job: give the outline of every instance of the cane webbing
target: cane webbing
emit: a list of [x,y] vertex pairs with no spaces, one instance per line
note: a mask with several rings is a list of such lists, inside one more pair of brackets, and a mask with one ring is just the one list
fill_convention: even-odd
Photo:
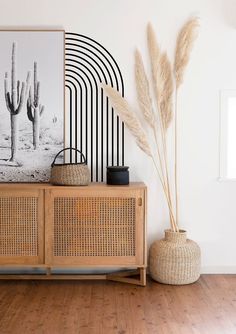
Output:
[[135,198],[105,197],[55,197],[54,202],[54,256],[135,256]]

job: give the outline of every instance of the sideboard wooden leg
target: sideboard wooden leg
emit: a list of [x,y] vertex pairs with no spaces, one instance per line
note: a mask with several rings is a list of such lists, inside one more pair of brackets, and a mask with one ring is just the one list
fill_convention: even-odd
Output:
[[142,286],[146,286],[146,268],[140,268],[140,278],[141,284]]
[[[143,286],[146,286],[146,268],[139,268],[136,270],[130,270],[113,273],[107,275],[106,278],[108,280],[113,281],[126,283]],[[138,278],[133,277],[135,276],[138,276]]]

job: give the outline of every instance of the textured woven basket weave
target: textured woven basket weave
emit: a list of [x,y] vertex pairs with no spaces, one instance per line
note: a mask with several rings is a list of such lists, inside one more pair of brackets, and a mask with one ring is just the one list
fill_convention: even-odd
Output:
[[178,232],[174,232],[170,230],[166,230],[164,239],[154,242],[151,246],[149,256],[149,268],[151,277],[158,282],[167,284],[180,285],[189,284],[195,282],[200,276],[200,271],[201,255],[199,246],[193,241],[186,238],[186,231],[181,230]]
[[[85,157],[82,152],[76,149],[72,148],[66,148],[57,153],[52,164],[51,165],[51,175],[50,182],[55,185],[72,185],[77,186],[88,185],[90,181],[90,174],[86,161]],[[56,164],[55,162],[58,156],[65,150],[74,150],[78,152],[82,155],[84,162],[80,163],[72,163]]]

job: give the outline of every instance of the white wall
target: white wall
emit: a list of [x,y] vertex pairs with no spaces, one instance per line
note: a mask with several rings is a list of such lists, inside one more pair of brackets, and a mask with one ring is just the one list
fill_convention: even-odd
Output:
[[[179,164],[180,174],[180,214],[181,226],[187,230],[189,237],[201,244],[203,272],[236,272],[236,182],[221,182],[217,181],[219,169],[219,89],[236,89],[236,5],[234,0],[134,0],[21,0],[0,0],[0,20],[2,28],[41,28],[63,28],[67,31],[82,33],[89,36],[102,43],[113,55],[120,65],[125,81],[127,98],[136,106],[133,73],[133,53],[135,46],[141,50],[147,63],[147,53],[145,29],[148,21],[152,21],[162,47],[168,49],[169,55],[173,56],[176,33],[180,27],[190,15],[197,14],[201,19],[200,34],[193,51],[179,99],[180,121],[180,160]],[[147,185],[149,190],[148,213],[148,243],[162,236],[164,229],[168,227],[168,219],[162,193],[151,162],[136,146],[127,134],[127,160],[133,180],[143,180]]]

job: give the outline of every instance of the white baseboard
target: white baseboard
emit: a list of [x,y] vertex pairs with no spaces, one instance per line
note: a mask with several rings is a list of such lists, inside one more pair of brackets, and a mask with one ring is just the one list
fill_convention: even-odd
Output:
[[202,266],[201,269],[201,273],[204,274],[236,274],[236,266]]

